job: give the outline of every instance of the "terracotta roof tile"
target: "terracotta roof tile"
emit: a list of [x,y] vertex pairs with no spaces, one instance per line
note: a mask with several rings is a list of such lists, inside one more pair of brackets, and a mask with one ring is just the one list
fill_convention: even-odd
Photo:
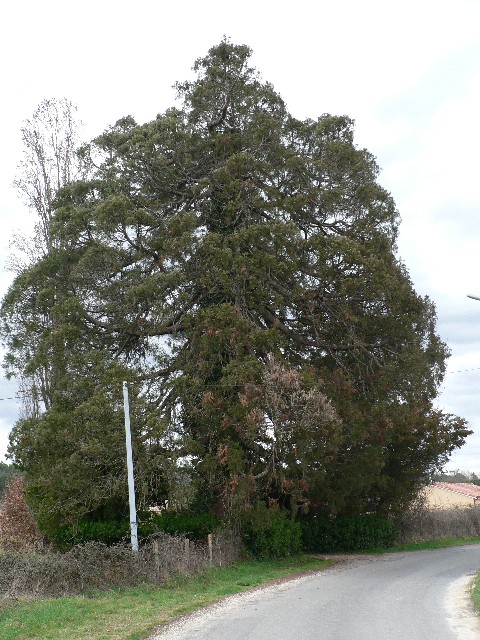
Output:
[[458,483],[438,482],[434,482],[433,485],[434,486],[459,494],[470,497],[480,499],[480,486],[475,485],[470,483]]

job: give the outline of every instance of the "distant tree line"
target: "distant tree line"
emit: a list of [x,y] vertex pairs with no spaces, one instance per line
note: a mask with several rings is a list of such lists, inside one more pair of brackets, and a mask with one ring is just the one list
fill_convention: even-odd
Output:
[[476,485],[480,485],[480,478],[473,472],[454,470],[455,471],[442,472],[433,474],[432,481],[436,481],[456,483],[471,483]]

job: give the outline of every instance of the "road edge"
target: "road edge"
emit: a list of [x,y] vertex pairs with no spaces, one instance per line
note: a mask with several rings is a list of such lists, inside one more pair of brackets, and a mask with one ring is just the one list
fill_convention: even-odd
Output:
[[473,602],[471,593],[476,579],[476,574],[461,577],[450,584],[447,591],[445,606],[447,613],[447,619],[452,629],[457,636],[459,640],[479,640],[480,636],[480,618],[477,610]]

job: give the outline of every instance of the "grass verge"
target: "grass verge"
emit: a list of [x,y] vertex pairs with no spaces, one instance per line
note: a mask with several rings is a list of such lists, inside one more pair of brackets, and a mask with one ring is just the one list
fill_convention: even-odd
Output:
[[376,548],[357,552],[360,554],[381,554],[408,551],[415,551],[446,548],[448,547],[468,545],[480,544],[480,537],[469,538],[452,537],[447,538],[418,542],[414,542],[398,544],[388,548]]
[[472,599],[475,606],[479,614],[480,614],[480,573],[476,576],[476,580],[472,591]]
[[178,579],[163,587],[132,588],[98,593],[90,597],[67,598],[21,601],[4,607],[0,615],[0,639],[5,640],[143,640],[153,633],[155,628],[177,616],[188,613],[232,594],[239,593],[279,578],[327,567],[329,562],[317,558],[301,557],[297,558],[266,562],[244,561],[230,567],[211,569],[201,575],[187,579]]

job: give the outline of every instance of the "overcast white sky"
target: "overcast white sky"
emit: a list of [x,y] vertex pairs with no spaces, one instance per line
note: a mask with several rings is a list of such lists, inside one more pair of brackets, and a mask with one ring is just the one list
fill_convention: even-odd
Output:
[[[439,333],[453,351],[439,404],[447,411],[467,418],[475,432],[463,449],[454,454],[448,468],[480,472],[480,303],[466,298],[466,292],[480,293],[480,281],[477,270],[480,241],[479,151],[480,147],[480,0],[406,0],[394,3],[387,0],[297,0],[283,5],[277,0],[245,0],[236,4],[217,0],[165,2],[148,0],[125,1],[5,0],[0,8],[2,77],[2,94],[0,128],[0,295],[4,293],[13,276],[4,269],[13,232],[29,230],[32,220],[11,186],[21,154],[20,128],[42,99],[67,97],[78,105],[87,138],[92,138],[123,115],[132,114],[139,123],[150,120],[174,102],[173,82],[190,77],[193,62],[226,34],[236,43],[247,44],[254,50],[253,63],[283,96],[293,116],[315,118],[323,113],[346,114],[356,120],[356,143],[374,153],[382,169],[380,183],[392,193],[402,217],[399,252],[409,269],[418,293],[429,295],[437,304]],[[7,435],[17,416],[16,400],[0,400],[0,459],[6,449]],[[15,385],[0,378],[0,394],[3,399],[15,396]]]

